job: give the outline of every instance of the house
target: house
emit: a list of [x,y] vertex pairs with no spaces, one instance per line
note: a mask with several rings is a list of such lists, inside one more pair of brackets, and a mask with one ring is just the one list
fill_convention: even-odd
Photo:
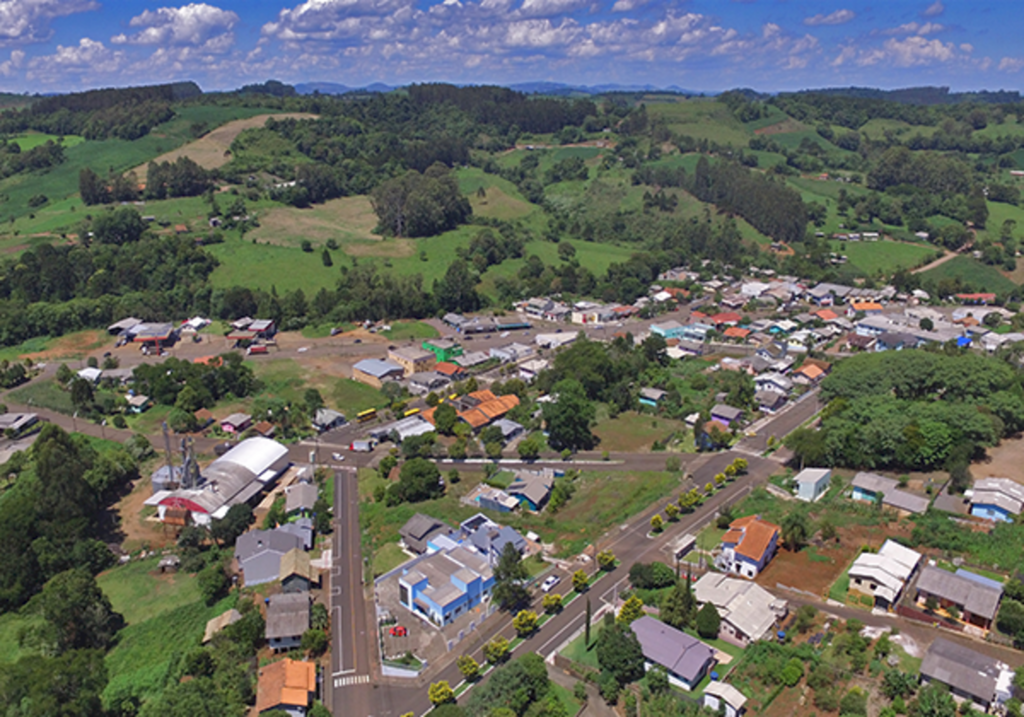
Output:
[[352,371],[352,379],[379,389],[385,380],[396,380],[401,378],[405,375],[404,368],[399,364],[389,360],[372,358],[362,360],[354,364]]
[[786,395],[775,391],[763,390],[755,393],[754,399],[761,411],[765,413],[774,413],[783,407],[787,401]]
[[428,339],[421,344],[421,349],[433,353],[437,362],[449,362],[455,358],[463,354],[463,347],[452,339],[446,338],[440,338],[436,339]]
[[408,377],[409,389],[413,394],[422,395],[434,391],[441,390],[450,383],[449,378],[443,374],[433,371],[415,373]]
[[502,418],[494,422],[492,425],[498,428],[502,433],[502,440],[506,444],[523,434],[525,430],[524,426],[516,422],[506,418]]
[[489,352],[481,351],[474,351],[465,353],[454,360],[455,364],[465,371],[465,370],[484,363],[490,360]]
[[988,656],[942,637],[937,637],[925,653],[920,669],[921,684],[938,683],[948,686],[955,700],[971,702],[983,711],[987,711],[995,703],[1004,703],[1011,695],[1012,672],[1008,666]]
[[219,615],[210,619],[206,624],[203,638],[201,644],[205,644],[212,640],[215,635],[226,627],[242,619],[241,613],[236,608],[232,608]]
[[665,322],[653,323],[650,326],[650,333],[660,336],[665,339],[676,338],[682,338],[684,331],[684,326],[679,322],[674,320],[664,321]]
[[846,313],[849,318],[854,318],[855,314],[862,313],[865,315],[880,315],[885,308],[880,303],[871,301],[851,301],[849,305]]
[[752,333],[750,329],[743,328],[735,326],[730,326],[723,331],[723,336],[728,339],[744,340]]
[[816,384],[826,375],[826,371],[816,364],[806,363],[793,373],[794,381],[800,381],[801,383]]
[[80,370],[76,374],[78,378],[86,381],[94,385],[99,383],[103,373],[101,369],[93,367],[88,367]]
[[780,361],[786,357],[788,350],[788,345],[774,341],[758,348],[756,352],[756,355],[772,363]]
[[716,565],[723,571],[736,573],[752,579],[765,568],[775,553],[781,530],[779,526],[763,520],[758,515],[750,515],[735,520],[731,523],[728,531],[722,537],[720,554],[716,557]]
[[776,597],[760,586],[749,581],[731,577],[720,573],[710,572],[703,575],[693,586],[694,596],[699,605],[710,602],[714,605],[721,618],[720,638],[743,648],[759,640],[772,638],[775,630],[788,613],[788,602]]
[[300,646],[302,634],[310,628],[310,609],[311,599],[308,592],[291,592],[272,595],[266,599],[266,621],[265,636],[269,645],[275,652],[289,650]]
[[849,333],[845,339],[845,345],[848,350],[869,351],[873,351],[877,342],[876,336],[872,335],[865,335],[858,333]]
[[720,312],[709,317],[709,320],[715,327],[720,329],[726,326],[734,326],[740,323],[742,316],[735,312]]
[[511,527],[498,525],[482,514],[477,514],[460,524],[461,533],[468,548],[473,549],[487,560],[490,565],[496,564],[506,545],[510,543],[521,553],[525,552],[527,545],[525,539]]
[[831,470],[824,468],[806,468],[796,475],[794,479],[797,489],[796,497],[801,500],[809,502],[815,502],[826,492],[830,484]]
[[1024,486],[1008,478],[996,478],[989,477],[974,482],[973,490],[969,494],[971,504],[970,513],[975,516],[995,521],[1012,522],[1013,517],[1020,514],[1024,505]]
[[872,597],[877,607],[887,609],[897,604],[907,583],[914,574],[921,559],[921,554],[891,540],[886,540],[877,553],[862,552],[855,560],[849,569],[849,590]]
[[830,309],[824,309],[813,312],[813,316],[826,323],[838,319],[839,315]]
[[252,423],[252,416],[244,413],[234,413],[221,420],[220,427],[225,433],[238,434],[249,428]]
[[301,547],[305,550],[311,550],[313,546],[314,526],[312,518],[301,517],[290,521],[276,528],[275,531],[296,536],[300,539]]
[[738,423],[743,418],[743,410],[723,404],[716,404],[711,411],[711,419],[720,422],[731,429],[734,423]]
[[319,582],[318,577],[311,565],[310,553],[296,547],[284,554],[280,559],[279,578],[282,585],[282,593],[306,593]]
[[923,513],[927,508],[930,501],[926,498],[899,489],[897,481],[872,473],[860,472],[855,475],[852,485],[853,490],[851,496],[855,500],[870,502],[876,502],[881,498],[882,504],[895,509],[902,515]]
[[754,379],[755,386],[757,391],[770,391],[786,395],[793,389],[793,381],[787,377],[776,372],[761,375]]
[[322,407],[317,410],[312,421],[312,426],[319,434],[345,425],[346,421],[344,414],[333,409]]
[[272,339],[276,332],[276,326],[274,320],[270,319],[255,319],[246,327],[247,331],[254,333],[256,338],[265,339]]
[[400,347],[388,351],[388,361],[401,366],[405,377],[415,374],[432,370],[437,361],[433,352],[416,347]]
[[119,335],[128,330],[142,323],[142,320],[134,317],[128,317],[126,318],[114,323],[107,327],[108,334],[113,335]]
[[212,412],[205,408],[201,408],[193,413],[198,425],[198,430],[203,430],[216,420]]
[[418,616],[438,626],[445,626],[490,598],[494,583],[493,571],[485,558],[462,546],[457,546],[436,552],[407,569],[403,569],[399,582],[399,596],[401,604]]
[[299,482],[286,487],[285,492],[286,501],[285,506],[286,515],[299,515],[307,518],[312,512],[315,504],[318,498],[318,489],[315,484],[304,482]]
[[536,379],[540,372],[548,368],[549,362],[545,359],[532,359],[519,364],[518,368],[519,372],[519,378],[528,383],[530,383]]
[[738,717],[744,713],[747,699],[739,690],[727,683],[714,680],[704,688],[702,705],[706,708],[721,714],[725,717]]
[[261,421],[251,426],[252,430],[257,434],[263,437],[272,438],[276,432],[276,427],[269,421]]
[[684,326],[680,337],[680,341],[688,341],[702,343],[708,339],[708,334],[716,328],[713,325],[697,322]]
[[516,342],[504,346],[491,348],[489,352],[490,357],[499,359],[501,362],[506,363],[516,362],[533,355],[534,351],[532,347]]
[[663,400],[667,395],[666,391],[660,389],[644,387],[639,390],[639,402],[643,405],[651,407],[657,407],[661,400]]
[[554,479],[554,474],[549,471],[536,472],[528,471],[517,471],[513,481],[506,490],[509,495],[517,499],[520,504],[535,512],[542,510],[549,498],[553,487]]
[[277,581],[280,576],[281,558],[289,551],[303,547],[299,536],[276,530],[253,530],[240,535],[236,542],[234,556],[238,563],[246,587]]
[[129,410],[133,413],[142,413],[149,409],[152,404],[151,400],[148,396],[140,394],[128,396],[127,401]]
[[642,650],[647,671],[656,666],[661,666],[666,670],[670,683],[689,692],[702,680],[716,662],[714,649],[697,639],[646,614],[630,624],[630,628],[636,636]]
[[507,491],[485,485],[479,485],[469,497],[470,501],[477,504],[481,508],[501,513],[508,513],[514,511],[519,505],[519,500],[505,492]]
[[444,522],[421,513],[417,513],[405,523],[399,531],[401,542],[406,549],[417,554],[421,554],[429,552],[434,552],[437,548],[431,544],[432,540],[443,535],[447,536],[454,535],[455,531],[448,526]]
[[963,622],[985,630],[991,629],[992,623],[996,616],[1003,592],[1002,584],[962,569],[952,573],[937,567],[929,565],[923,568],[915,586],[916,590],[915,600],[919,606],[925,607],[929,599],[934,599],[943,610],[954,608],[960,613],[959,617]]
[[317,690],[316,665],[312,662],[297,661],[286,658],[259,668],[256,703],[256,714],[260,715],[266,712],[279,711],[286,713],[290,717],[305,717]]
[[434,371],[446,377],[451,381],[455,381],[460,380],[465,377],[466,373],[464,368],[454,363],[448,362],[439,362],[434,366]]
[[875,346],[875,351],[878,352],[889,350],[899,351],[905,348],[915,348],[918,342],[917,338],[912,334],[905,332],[899,332],[889,331],[878,336]]

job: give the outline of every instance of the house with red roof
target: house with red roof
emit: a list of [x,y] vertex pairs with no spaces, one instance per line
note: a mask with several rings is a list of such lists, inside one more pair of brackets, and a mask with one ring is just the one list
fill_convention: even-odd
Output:
[[751,334],[751,330],[735,326],[729,326],[723,333],[724,337],[732,339],[744,340]]
[[757,514],[736,519],[730,524],[729,530],[723,535],[719,553],[716,559],[716,567],[725,572],[730,572],[749,578],[754,578],[766,567],[776,552],[781,530],[779,526],[761,519]]
[[962,293],[955,295],[955,298],[959,300],[962,304],[980,304],[985,305],[994,302],[996,298],[996,293]]
[[735,326],[742,320],[742,316],[735,312],[720,312],[709,317],[709,321],[719,328],[723,326]]

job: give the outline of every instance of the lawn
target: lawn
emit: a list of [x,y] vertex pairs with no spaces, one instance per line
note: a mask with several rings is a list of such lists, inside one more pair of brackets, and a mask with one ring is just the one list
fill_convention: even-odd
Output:
[[395,568],[410,559],[408,555],[401,549],[397,543],[391,542],[383,545],[376,551],[373,557],[373,572],[374,576],[379,576]]
[[601,421],[594,427],[593,432],[600,440],[599,448],[613,452],[636,452],[649,450],[654,442],[662,440],[674,433],[678,435],[687,431],[686,425],[681,421],[631,412],[620,414],[615,418]]
[[324,394],[325,399],[331,400],[344,413],[348,416],[353,416],[357,413],[370,408],[380,408],[386,406],[388,401],[380,391],[368,385],[349,379],[339,379],[334,385],[330,392]]
[[937,281],[947,278],[959,278],[965,286],[981,291],[989,291],[1005,294],[1010,292],[1018,287],[993,266],[986,265],[970,257],[964,256],[958,256],[953,259],[923,273],[922,277]]
[[395,341],[408,340],[419,340],[435,338],[439,335],[437,330],[429,324],[419,321],[402,321],[391,323],[391,329],[381,333],[387,338]]
[[70,392],[63,390],[55,380],[46,380],[33,382],[8,394],[11,400],[23,404],[50,409],[71,416],[76,410],[71,400]]
[[900,268],[910,269],[930,262],[940,250],[932,246],[893,241],[861,242],[844,242],[833,240],[829,242],[832,250],[839,254],[845,254],[852,265],[867,275],[875,276],[880,273],[890,275]]
[[145,621],[182,605],[201,600],[196,578],[186,573],[162,574],[157,572],[158,558],[130,562],[102,573],[97,578],[97,583],[109,598],[114,609],[122,614],[129,625]]
[[599,670],[600,668],[597,660],[596,651],[593,647],[597,634],[600,629],[599,623],[592,624],[591,633],[591,639],[592,645],[590,650],[586,649],[585,640],[586,635],[582,634],[578,637],[570,642],[561,652],[563,656],[579,664]]
[[38,616],[23,616],[15,611],[0,615],[0,664],[14,662],[24,655],[32,653],[27,650],[22,650],[18,643],[18,636],[21,631],[42,623],[43,619]]
[[829,598],[837,601],[841,603],[845,603],[849,589],[850,579],[849,574],[849,570],[852,565],[852,560],[851,565],[847,566],[833,584],[829,591]]
[[30,150],[42,145],[51,140],[56,143],[61,144],[67,149],[78,145],[85,141],[84,137],[77,135],[67,135],[61,136],[37,132],[32,132],[10,138],[7,141],[18,145],[22,152]]

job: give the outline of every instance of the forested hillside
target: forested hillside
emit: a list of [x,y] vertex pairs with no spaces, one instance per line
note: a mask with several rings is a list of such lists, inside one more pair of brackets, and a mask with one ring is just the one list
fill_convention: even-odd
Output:
[[[973,288],[996,289],[1004,299],[1018,293],[1018,223],[1024,229],[1017,167],[1024,167],[1024,103],[1012,95],[887,94],[831,91],[773,96],[738,90],[712,99],[621,93],[575,100],[527,95],[504,88],[420,84],[389,93],[336,96],[300,95],[273,81],[233,93],[203,94],[191,83],[43,98],[0,115],[0,300],[4,308],[0,343],[106,323],[127,311],[159,318],[193,312],[228,318],[259,311],[290,327],[367,318],[410,317],[507,304],[532,295],[551,293],[632,303],[665,268],[704,260],[741,267],[752,265],[812,280],[884,282],[946,294]],[[919,275],[908,271],[951,250],[964,256]],[[215,129],[241,117],[239,128],[217,141]],[[178,160],[154,163],[156,156],[183,145]],[[865,231],[884,239],[874,245],[854,243]],[[189,155],[189,142],[198,137],[206,152]],[[127,170],[150,163],[143,181]]]

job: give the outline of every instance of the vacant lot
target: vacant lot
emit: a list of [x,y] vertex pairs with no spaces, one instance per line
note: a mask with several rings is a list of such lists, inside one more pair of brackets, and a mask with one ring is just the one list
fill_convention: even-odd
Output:
[[378,222],[368,196],[355,196],[330,200],[323,204],[304,209],[282,206],[273,208],[260,216],[260,227],[250,232],[248,236],[261,242],[298,247],[303,239],[316,244],[322,244],[332,238],[341,243],[352,241],[371,241],[379,244],[381,238],[371,233]]
[[[305,113],[284,113],[282,114],[262,114],[229,122],[211,131],[199,139],[184,146],[161,155],[154,160],[158,162],[173,162],[184,156],[188,157],[204,168],[211,169],[221,167],[230,160],[230,147],[237,136],[246,129],[264,126],[269,118],[284,119],[288,118],[305,119],[316,119],[316,115]],[[147,165],[140,165],[134,169],[141,182],[145,182]]]
[[594,428],[594,432],[600,439],[599,448],[613,452],[630,452],[649,451],[653,443],[666,438],[673,433],[680,435],[687,430],[684,422],[630,412],[619,414],[616,418],[602,421]]
[[987,449],[987,457],[971,465],[971,473],[975,479],[990,477],[1006,477],[1018,482],[1024,484],[1024,477],[1021,473],[1020,467],[1024,458],[1024,438],[1009,438],[1001,441],[997,446]]
[[889,275],[901,268],[908,269],[916,267],[933,259],[939,249],[933,246],[891,241],[863,242],[844,242],[832,240],[830,244],[832,250],[839,254],[845,254],[851,264],[864,273],[873,276],[880,272]]

